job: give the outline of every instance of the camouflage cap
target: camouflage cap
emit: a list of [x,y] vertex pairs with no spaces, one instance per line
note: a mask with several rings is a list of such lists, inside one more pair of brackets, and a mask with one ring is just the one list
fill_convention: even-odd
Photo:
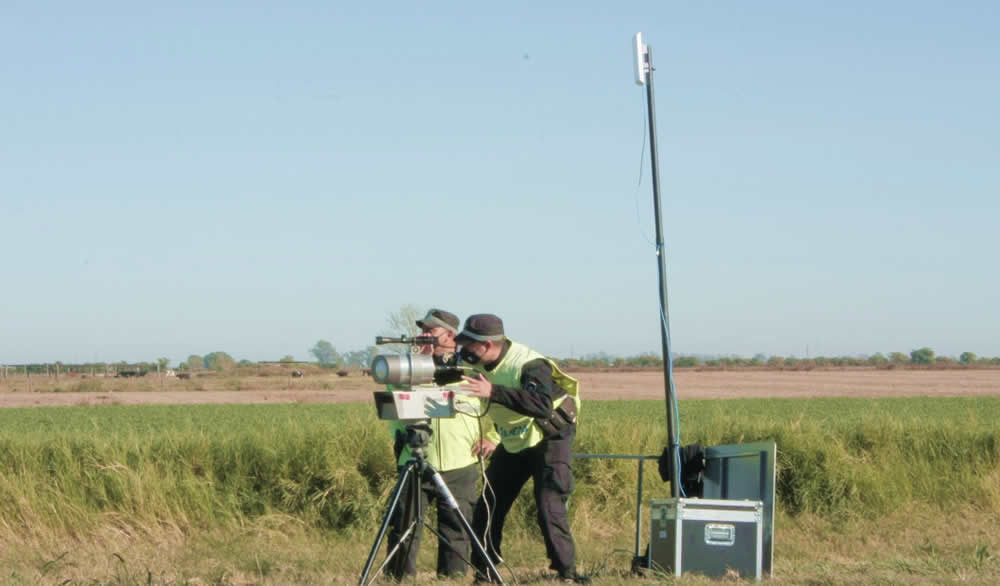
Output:
[[505,338],[502,320],[498,316],[491,314],[475,314],[467,318],[463,330],[456,337],[456,342],[460,344],[475,341],[501,341]]
[[446,329],[453,334],[457,333],[460,321],[457,316],[449,312],[438,309],[430,309],[424,318],[415,321],[417,326],[423,329],[429,329],[435,327],[441,327]]

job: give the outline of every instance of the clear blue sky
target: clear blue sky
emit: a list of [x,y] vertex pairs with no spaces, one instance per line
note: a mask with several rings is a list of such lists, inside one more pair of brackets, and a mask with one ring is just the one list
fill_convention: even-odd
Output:
[[307,348],[324,338],[343,351],[367,346],[401,304],[445,307],[461,315],[489,311],[503,316],[510,336],[552,355],[660,352],[649,155],[639,164],[644,142],[645,92],[632,82],[632,34],[642,30],[653,51],[673,349],[678,353],[816,355],[887,353],[929,346],[941,354],[1000,355],[1000,235],[1000,5],[995,2],[664,2],[346,3],[318,2],[5,2],[0,15],[0,363],[140,360],[224,351],[239,359],[308,358]]

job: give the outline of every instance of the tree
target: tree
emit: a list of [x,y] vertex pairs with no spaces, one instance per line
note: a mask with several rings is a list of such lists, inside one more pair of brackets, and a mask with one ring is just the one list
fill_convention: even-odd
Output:
[[962,352],[959,358],[959,362],[963,364],[971,364],[976,362],[978,358],[976,354],[972,352]]
[[875,353],[874,355],[870,356],[868,360],[871,365],[877,367],[882,366],[888,363],[888,359],[880,353]]
[[903,364],[909,361],[909,358],[904,354],[900,352],[891,352],[888,358],[891,363],[896,364]]
[[187,366],[188,370],[194,371],[201,370],[205,368],[205,363],[204,359],[200,356],[196,355],[190,355],[185,363]]
[[627,359],[627,363],[634,366],[643,367],[663,366],[663,360],[661,355],[650,353],[645,353]]
[[169,365],[169,360],[170,359],[161,357],[157,359],[157,363],[161,371],[167,370]]
[[207,354],[204,359],[205,367],[209,369],[219,371],[230,370],[235,367],[236,363],[232,357],[226,353],[220,351]]
[[407,304],[402,306],[397,312],[390,314],[387,318],[387,325],[393,335],[403,334],[412,335],[417,335],[421,330],[415,325],[416,320],[421,318],[426,314],[425,310],[418,306],[411,304]]
[[291,355],[286,355],[280,359],[280,362],[285,363],[292,363],[296,362],[295,358]]
[[376,346],[368,346],[364,349],[347,352],[340,356],[342,363],[347,366],[354,366],[367,367],[378,352]]
[[917,364],[934,364],[935,352],[931,349],[927,347],[925,347],[911,351],[910,356],[911,362]]
[[335,348],[329,341],[324,340],[320,340],[308,351],[315,357],[322,367],[327,368],[335,368],[339,366],[341,360]]
[[673,367],[696,367],[700,365],[700,361],[697,357],[693,356],[680,356],[673,359]]
[[[427,313],[421,308],[412,304],[407,304],[402,306],[398,311],[388,315],[386,320],[387,330],[381,334],[392,337],[396,337],[401,335],[414,336],[420,333],[420,329],[416,326],[415,321],[423,317]],[[393,351],[403,353],[410,351],[410,347],[405,345],[397,344],[388,344],[387,347]]]

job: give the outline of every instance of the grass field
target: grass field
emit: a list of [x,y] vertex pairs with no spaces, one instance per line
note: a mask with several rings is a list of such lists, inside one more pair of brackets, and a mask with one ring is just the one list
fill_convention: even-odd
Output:
[[[354,583],[374,537],[394,475],[386,429],[368,404],[109,406],[0,410],[0,580],[10,583]],[[716,444],[775,439],[779,445],[774,583],[1000,583],[1000,535],[1000,397],[939,398],[681,401],[681,441]],[[598,583],[657,582],[666,577],[633,578],[628,572],[632,554],[637,473],[635,462],[575,461],[577,487],[570,508],[581,568],[595,575]],[[582,453],[658,454],[665,436],[663,401],[604,401],[585,404],[576,451]],[[542,580],[546,563],[530,499],[521,499],[512,514],[504,550],[521,583]],[[646,498],[669,496],[669,489],[647,464]],[[433,569],[433,547],[426,547],[421,567]]]

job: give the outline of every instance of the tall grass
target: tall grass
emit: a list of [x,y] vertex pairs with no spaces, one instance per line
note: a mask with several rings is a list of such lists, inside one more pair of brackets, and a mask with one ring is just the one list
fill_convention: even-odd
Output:
[[[168,530],[182,533],[242,527],[268,517],[290,518],[308,528],[347,536],[371,534],[377,527],[395,477],[389,435],[369,405],[293,405],[115,406],[0,410],[0,542],[38,543],[61,537],[85,538],[96,528],[110,525],[137,534]],[[835,522],[856,516],[879,517],[916,503],[942,507],[972,505],[996,513],[1000,508],[1000,398],[912,398],[876,400],[681,401],[681,443],[724,444],[774,439],[778,445],[777,509],[787,515],[812,514]],[[659,454],[665,441],[665,411],[658,401],[591,402],[585,410],[575,449],[579,453]],[[570,506],[574,524],[596,534],[611,530],[633,511],[638,470],[635,461],[574,461],[577,486]],[[514,535],[536,531],[530,492],[525,490],[509,524]],[[666,496],[670,491],[647,462],[645,480],[647,496]]]

